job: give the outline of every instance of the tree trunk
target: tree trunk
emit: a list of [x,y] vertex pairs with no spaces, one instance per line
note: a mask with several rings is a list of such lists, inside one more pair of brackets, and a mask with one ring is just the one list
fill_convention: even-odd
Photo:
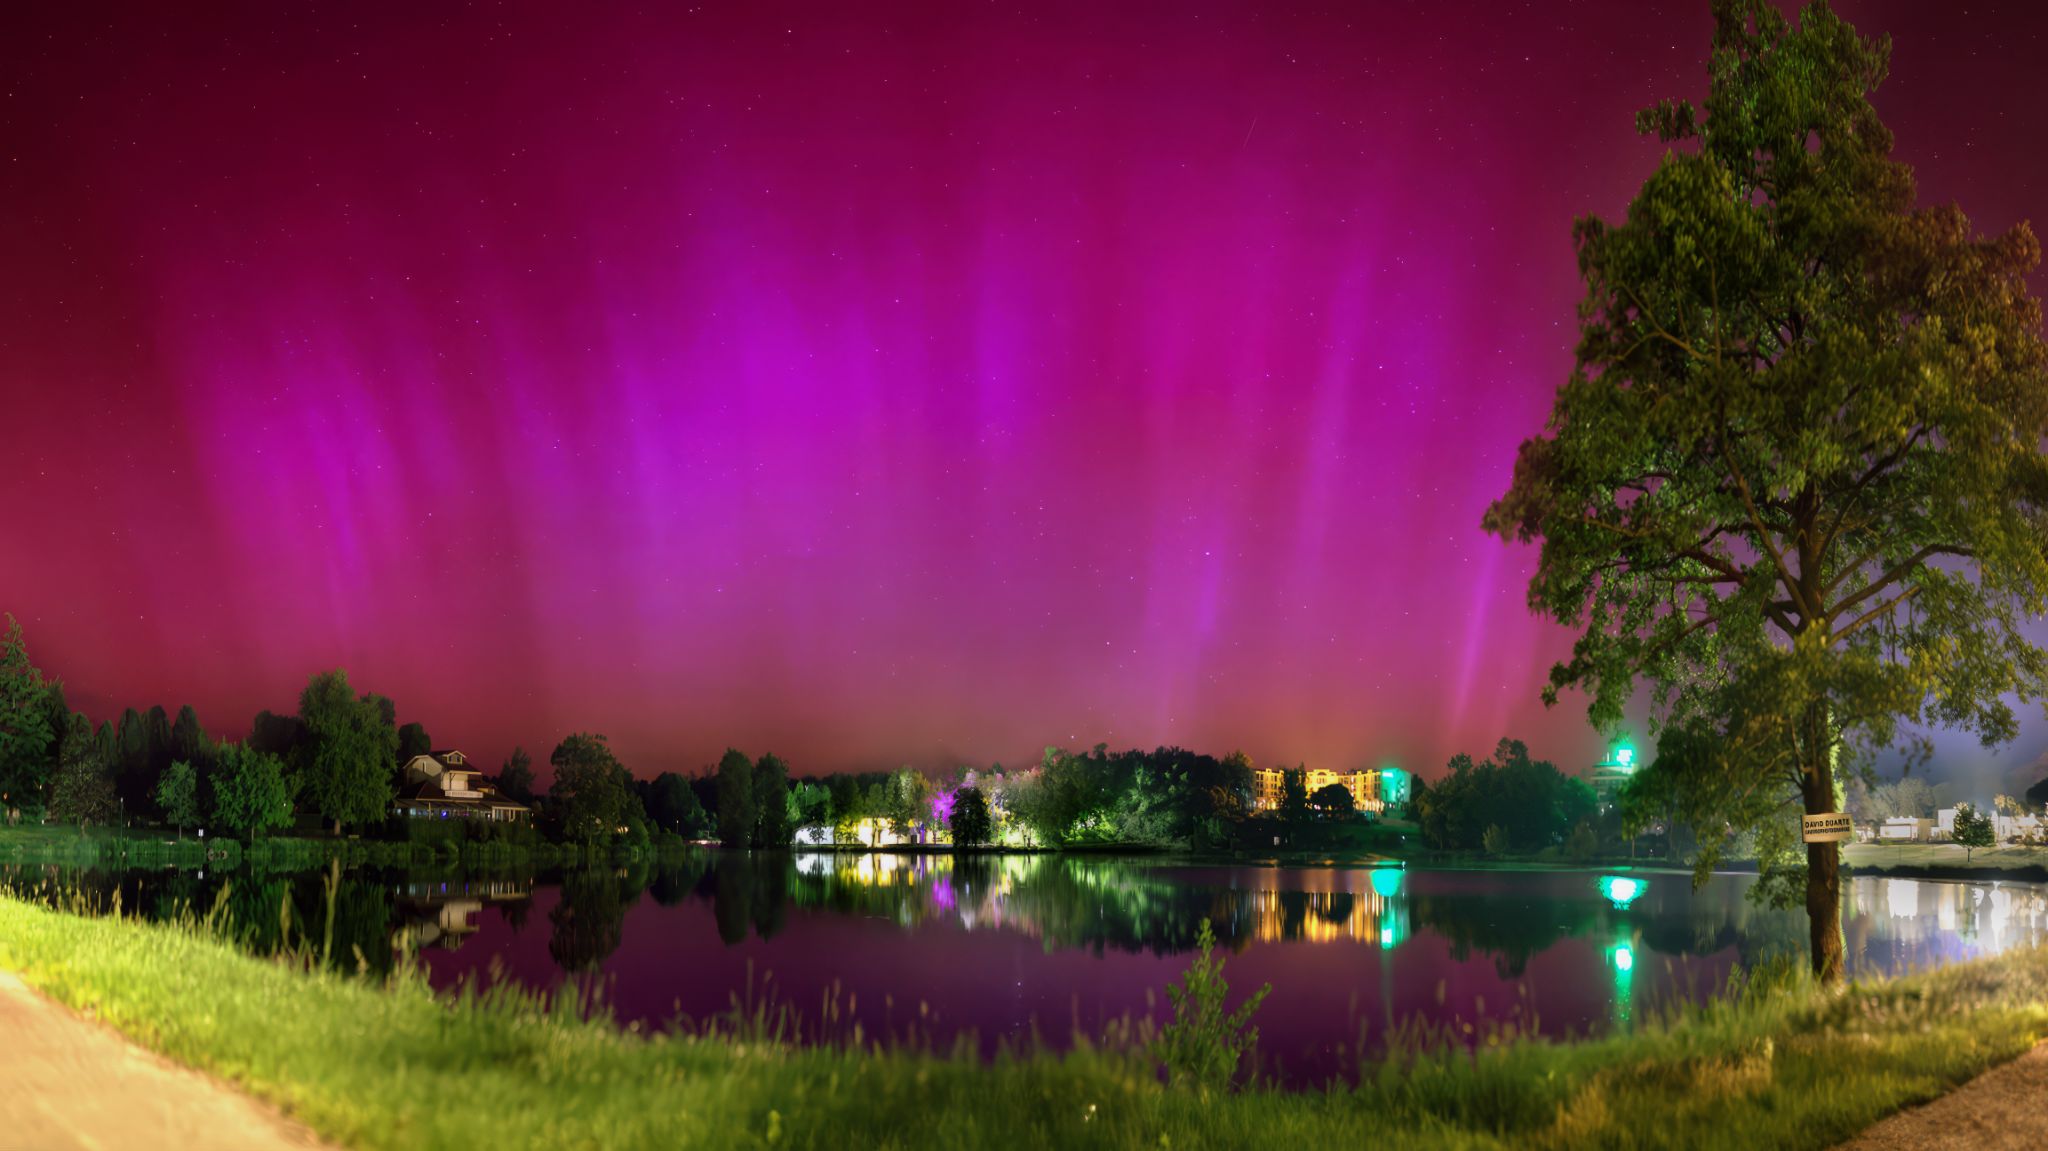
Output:
[[[1808,865],[1806,906],[1809,917],[1812,970],[1823,986],[1837,986],[1843,980],[1845,947],[1841,923],[1839,844],[1835,842],[1806,843]],[[1824,708],[1816,708],[1809,714],[1805,756],[1810,760],[1803,774],[1802,798],[1805,814],[1832,814],[1836,809],[1832,771],[1832,740]]]

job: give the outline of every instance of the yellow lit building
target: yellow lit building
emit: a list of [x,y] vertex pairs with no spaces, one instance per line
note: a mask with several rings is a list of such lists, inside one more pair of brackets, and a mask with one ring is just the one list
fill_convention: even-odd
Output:
[[[1358,811],[1379,812],[1385,809],[1380,787],[1381,773],[1376,771],[1339,772],[1321,768],[1304,770],[1305,794],[1312,795],[1321,788],[1333,784],[1345,787]],[[1254,809],[1259,810],[1277,810],[1284,794],[1286,769],[1254,769]]]

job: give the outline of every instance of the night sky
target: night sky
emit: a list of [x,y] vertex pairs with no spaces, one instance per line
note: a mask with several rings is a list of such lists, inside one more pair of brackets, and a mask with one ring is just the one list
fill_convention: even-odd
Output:
[[[273,4],[8,6],[0,31],[0,606],[23,619],[36,657],[89,713],[191,701],[214,733],[240,737],[257,708],[291,709],[309,672],[339,665],[449,743],[493,762],[518,741],[541,757],[568,730],[601,730],[640,774],[709,764],[727,744],[785,754],[798,770],[1030,760],[1046,743],[1183,746],[1321,767],[1394,762],[1427,772],[1511,733],[1570,768],[1598,750],[1577,698],[1546,714],[1536,691],[1570,636],[1523,607],[1532,550],[1506,547],[1477,528],[1568,369],[1578,288],[1568,232],[1576,214],[1618,215],[1660,154],[1630,123],[1639,105],[1704,92],[1707,0],[1589,4],[785,3],[582,5]],[[1986,231],[2048,217],[2046,5],[1840,3],[1861,29],[1894,36],[1893,78],[1877,99],[1930,200],[1958,200]],[[2028,763],[2048,740],[2040,723],[1997,764]],[[1955,742],[1949,769],[1987,768],[1989,754]]]

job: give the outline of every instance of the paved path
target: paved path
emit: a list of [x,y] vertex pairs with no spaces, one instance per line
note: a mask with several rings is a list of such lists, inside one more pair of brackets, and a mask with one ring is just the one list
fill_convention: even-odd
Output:
[[10,973],[0,972],[0,1133],[0,1151],[123,1151],[128,1148],[203,1149],[210,1151],[300,1151],[321,1146],[306,1130],[287,1121],[279,1113],[198,1073],[174,1065],[38,995]]
[[1943,1151],[2037,1151],[2048,1146],[2048,1044],[2042,1044],[2013,1062],[1997,1067],[1938,1099],[1887,1118],[1842,1147],[1839,1151]]

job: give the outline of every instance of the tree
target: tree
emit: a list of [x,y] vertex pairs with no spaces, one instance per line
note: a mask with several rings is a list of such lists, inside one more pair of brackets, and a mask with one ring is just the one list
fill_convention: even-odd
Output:
[[[2040,305],[2026,286],[2039,246],[2024,224],[1996,239],[1979,239],[1955,207],[1917,208],[1911,170],[1890,157],[1892,138],[1867,98],[1886,75],[1889,44],[1864,39],[1820,2],[1806,8],[1796,27],[1765,0],[1718,2],[1705,109],[1670,100],[1638,115],[1638,127],[1673,145],[1617,226],[1588,217],[1574,227],[1585,296],[1575,370],[1556,398],[1547,436],[1521,445],[1510,491],[1486,513],[1485,527],[1509,540],[1542,542],[1528,597],[1533,610],[1582,630],[1570,659],[1552,669],[1546,703],[1569,687],[1586,691],[1595,725],[1611,729],[1641,685],[1660,726],[1700,728],[1707,755],[1682,776],[1696,826],[1761,827],[1792,802],[1809,814],[1836,811],[1838,774],[1867,771],[1874,756],[1920,724],[1966,727],[1991,744],[2015,735],[2011,696],[2030,703],[2048,691],[2048,657],[2019,628],[2048,605],[2048,463],[2039,450],[2048,422]],[[1803,878],[1783,859],[1765,861],[1804,887],[1814,970],[1828,984],[1843,977],[1838,844],[1807,844]],[[1703,843],[1700,866],[1710,869],[1722,846]]]
[[258,713],[253,722],[250,736],[246,742],[248,747],[277,757],[289,765],[302,756],[302,750],[308,740],[305,724],[295,715],[276,715],[266,709]]
[[496,785],[501,794],[522,803],[531,804],[534,799],[534,779],[530,755],[520,746],[515,746],[503,764],[497,780]]
[[120,818],[121,806],[111,775],[111,768],[93,738],[90,723],[82,713],[70,717],[62,758],[52,784],[50,815],[55,819],[81,826],[109,824]]
[[1155,1049],[1173,1085],[1220,1091],[1228,1088],[1246,1054],[1256,1048],[1259,1031],[1248,1022],[1272,989],[1269,983],[1243,1000],[1234,1012],[1227,1007],[1228,988],[1222,960],[1213,957],[1215,938],[1211,922],[1205,917],[1197,927],[1197,955],[1178,983],[1169,983],[1168,994],[1175,1018],[1161,1029]]
[[173,762],[160,781],[154,798],[165,819],[177,829],[181,839],[183,830],[200,822],[201,814],[198,771],[189,760],[180,759]]
[[791,830],[787,825],[788,773],[786,762],[771,753],[762,755],[754,767],[751,796],[755,817],[752,842],[756,848],[781,848],[790,846]]
[[985,795],[979,788],[970,786],[958,789],[955,793],[949,822],[954,848],[985,846],[993,839],[993,823],[990,808]]
[[1283,819],[1293,822],[1303,819],[1308,811],[1308,794],[1306,788],[1306,773],[1303,768],[1283,769],[1282,795],[1277,809]]
[[2024,794],[2024,800],[2030,806],[2037,809],[2048,804],[2048,777],[2028,787]]
[[649,784],[644,802],[649,819],[658,827],[677,835],[693,839],[702,837],[710,830],[711,820],[699,802],[687,779],[675,772],[662,772]]
[[1995,846],[1995,824],[1990,816],[1977,812],[1972,804],[1962,803],[1955,810],[1952,828],[1953,842],[1966,848],[1966,865],[1973,857],[1974,849]]
[[213,780],[215,822],[231,831],[244,834],[252,841],[264,831],[285,827],[291,822],[292,806],[284,775],[284,763],[276,755],[241,744],[227,743],[217,749]]
[[432,739],[422,723],[410,722],[398,728],[398,747],[396,759],[401,766],[418,756],[428,754],[432,749]]
[[171,730],[170,744],[173,761],[183,761],[190,765],[202,764],[210,755],[212,745],[191,704],[182,705]]
[[354,695],[345,671],[337,670],[312,676],[300,699],[299,716],[307,733],[303,754],[307,757],[299,797],[333,825],[338,834],[346,824],[362,825],[385,818],[395,794],[392,766],[398,749],[398,738],[387,700],[371,694]]
[[52,693],[61,690],[61,685],[46,679],[30,660],[19,622],[10,614],[4,636],[0,636],[0,808],[18,809],[42,806],[54,765],[50,752],[58,733],[50,718],[49,700]]
[[1356,809],[1355,801],[1348,787],[1339,783],[1331,783],[1319,788],[1305,799],[1307,806],[1319,819],[1347,818],[1354,814]]
[[549,759],[555,775],[549,793],[558,814],[565,840],[587,843],[609,841],[631,822],[633,796],[628,785],[629,775],[616,758],[603,735],[575,733],[562,740]]
[[1878,821],[1894,818],[1931,818],[1938,805],[1934,790],[1924,778],[1910,776],[1898,781],[1869,788],[1863,802],[1868,818]]
[[892,833],[900,839],[908,838],[916,831],[925,813],[928,795],[931,789],[930,781],[920,773],[906,766],[891,774],[888,779],[881,814],[887,818]]
[[717,788],[716,819],[721,842],[726,848],[743,849],[751,845],[757,820],[753,799],[754,768],[747,756],[736,749],[728,748],[721,759],[716,772]]

